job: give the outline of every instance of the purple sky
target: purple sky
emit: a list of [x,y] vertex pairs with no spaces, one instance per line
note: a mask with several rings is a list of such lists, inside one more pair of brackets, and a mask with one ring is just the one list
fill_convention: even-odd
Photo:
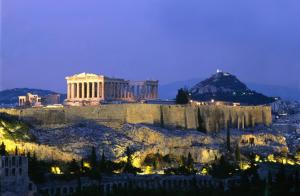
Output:
[[136,80],[145,79],[158,79],[163,84],[175,81],[193,78],[207,78],[219,68],[237,75],[243,81],[296,87],[300,88],[300,0],[253,0],[249,1],[235,0],[209,0],[205,1],[195,0],[66,0],[1,0],[2,5],[1,16],[1,48],[0,89],[5,89],[19,87],[28,87],[54,90],[64,92],[66,87],[64,77],[79,72],[89,72]]

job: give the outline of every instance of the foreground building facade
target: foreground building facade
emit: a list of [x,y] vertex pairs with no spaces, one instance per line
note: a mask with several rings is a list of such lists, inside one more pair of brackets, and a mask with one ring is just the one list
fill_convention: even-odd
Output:
[[117,101],[134,102],[142,100],[150,100],[158,98],[158,80],[135,81],[131,81],[123,79],[117,78],[112,78],[101,75],[85,73],[82,73],[67,77],[66,76],[67,84],[67,98],[65,101],[65,105],[98,105],[102,101]]
[[28,161],[27,157],[23,156],[0,156],[0,195],[3,196],[29,196],[34,195],[35,191],[36,193],[36,188],[34,184],[30,181],[28,174]]

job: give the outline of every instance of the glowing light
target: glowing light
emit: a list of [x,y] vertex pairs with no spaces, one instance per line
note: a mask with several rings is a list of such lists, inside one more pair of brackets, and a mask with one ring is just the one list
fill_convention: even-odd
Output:
[[152,168],[150,166],[146,166],[144,173],[147,174],[151,174],[152,172]]
[[287,164],[287,159],[286,158],[282,158],[282,164]]
[[255,155],[255,162],[259,162],[260,160],[260,156],[259,155]]
[[287,160],[287,163],[290,165],[295,165],[295,162],[291,160]]
[[91,169],[91,167],[90,163],[86,162],[84,162],[83,165],[83,167],[85,167],[89,169]]
[[252,167],[250,165],[248,162],[241,162],[239,165],[240,169],[242,170],[246,170]]
[[132,161],[132,165],[135,167],[140,168],[141,166],[140,159],[136,158],[135,157]]
[[114,170],[113,173],[118,174],[122,172],[119,170]]
[[59,174],[63,174],[63,173],[58,166],[52,166],[51,169],[51,173],[61,175]]
[[202,174],[200,175],[208,175],[208,171],[207,168],[204,167],[202,168],[200,173]]
[[146,175],[154,173],[152,171],[152,170],[151,166],[146,166],[144,170],[143,171],[143,172],[137,174],[142,175]]
[[274,156],[275,155],[271,154],[267,156],[267,160],[270,162],[272,162],[276,163],[276,159],[275,161]]

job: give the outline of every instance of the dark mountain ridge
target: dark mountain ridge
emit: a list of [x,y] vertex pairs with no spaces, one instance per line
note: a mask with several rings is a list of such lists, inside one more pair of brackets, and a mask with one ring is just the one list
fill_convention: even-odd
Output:
[[269,97],[257,92],[250,89],[235,76],[229,73],[220,71],[213,75],[209,78],[197,84],[190,89],[190,94],[191,92],[192,99],[200,101],[209,101],[213,99],[220,101],[235,102],[239,102],[243,104],[252,105],[257,105],[268,104],[275,101],[273,97]]

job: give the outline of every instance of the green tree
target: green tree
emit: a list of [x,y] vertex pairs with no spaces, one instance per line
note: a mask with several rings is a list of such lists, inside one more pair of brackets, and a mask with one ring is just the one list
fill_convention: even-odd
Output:
[[6,147],[3,141],[0,146],[0,155],[3,156],[7,155],[8,154],[6,150]]
[[240,151],[239,145],[237,142],[235,150],[235,157],[237,162],[239,162],[241,160]]
[[226,134],[226,141],[227,151],[230,152],[231,150],[231,146],[230,145],[231,143],[230,138],[230,134],[231,120],[230,121],[231,117],[228,121],[227,125]]
[[80,168],[75,159],[71,159],[73,160],[68,164],[68,172],[71,174],[79,174],[80,172]]
[[160,109],[160,124],[161,128],[164,128],[164,118],[163,111],[163,107],[161,104]]
[[95,148],[93,145],[91,153],[89,157],[89,160],[92,170],[95,170],[97,167],[97,157]]
[[127,157],[127,160],[125,165],[123,169],[123,172],[126,173],[131,173],[135,174],[142,171],[140,170],[142,169],[134,167],[132,163],[133,161],[133,153],[129,147],[127,147],[125,153]]
[[206,129],[204,125],[204,120],[202,118],[200,109],[199,106],[197,111],[198,125],[198,131],[206,132]]
[[190,96],[188,90],[181,88],[180,90],[179,88],[176,98],[176,104],[188,104],[190,100]]
[[190,152],[189,151],[188,156],[186,162],[186,166],[191,173],[193,173],[194,169],[194,161],[192,157]]
[[102,151],[102,154],[99,167],[100,167],[100,172],[107,172],[106,161],[105,154],[104,156],[104,151]]
[[18,147],[16,145],[15,150],[15,155],[17,156],[19,154],[18,151]]

